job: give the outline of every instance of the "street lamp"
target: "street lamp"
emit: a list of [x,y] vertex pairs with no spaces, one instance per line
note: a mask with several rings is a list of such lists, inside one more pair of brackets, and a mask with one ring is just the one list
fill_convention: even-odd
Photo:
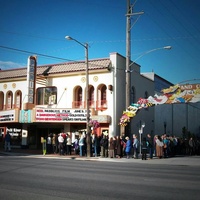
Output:
[[145,52],[138,57],[132,62],[130,63],[125,71],[127,73],[126,78],[127,79],[126,84],[126,109],[130,104],[130,86],[131,88],[130,83],[130,74],[128,73],[132,72],[131,67],[136,61],[145,55],[158,50],[169,50],[173,47],[169,46],[165,46],[163,47],[157,48],[149,50]]
[[90,132],[89,122],[90,118],[89,103],[89,78],[88,61],[88,43],[86,43],[84,44],[73,38],[69,36],[65,36],[66,39],[68,40],[72,40],[76,42],[85,48],[85,55],[86,71],[86,108],[87,116],[86,121],[87,137],[87,157],[91,157],[91,149]]
[[129,66],[129,67],[133,65],[136,61],[145,55],[158,50],[169,50],[173,47],[169,46],[165,46],[163,47],[152,49],[150,50],[145,52],[135,59]]

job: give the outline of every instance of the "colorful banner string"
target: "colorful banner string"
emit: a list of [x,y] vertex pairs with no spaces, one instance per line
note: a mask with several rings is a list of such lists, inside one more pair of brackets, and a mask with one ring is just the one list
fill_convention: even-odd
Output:
[[146,99],[140,97],[137,103],[133,103],[124,111],[119,123],[120,126],[126,126],[130,121],[137,113],[140,109],[163,104],[183,103],[195,103],[200,102],[200,84],[193,84],[179,85],[177,84],[161,91],[164,94],[160,95],[155,94],[154,97],[150,96]]

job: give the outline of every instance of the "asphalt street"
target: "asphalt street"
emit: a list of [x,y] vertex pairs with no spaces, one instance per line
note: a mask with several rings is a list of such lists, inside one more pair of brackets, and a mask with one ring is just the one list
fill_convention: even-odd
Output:
[[0,153],[0,199],[7,200],[25,199],[29,200],[36,199],[40,200],[49,199],[47,200],[76,199],[82,200],[89,199],[93,200],[102,199],[137,199],[135,200],[146,199],[168,199],[195,200],[199,199],[200,191],[199,192],[200,184],[200,157],[196,156],[188,157],[178,157],[166,159],[141,160],[129,159],[89,158],[44,155],[35,155],[11,153]]

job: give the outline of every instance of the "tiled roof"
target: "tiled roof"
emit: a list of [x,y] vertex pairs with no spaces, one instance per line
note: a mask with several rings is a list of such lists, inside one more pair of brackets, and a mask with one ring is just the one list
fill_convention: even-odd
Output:
[[[85,61],[80,61],[76,62],[72,62],[57,64],[47,65],[41,66],[37,66],[37,75],[57,74],[61,73],[74,72],[81,71],[85,71],[86,66]],[[0,80],[10,78],[15,78],[26,77],[27,75],[27,68],[21,68],[17,69],[1,70],[0,71]],[[106,69],[110,67],[111,62],[109,58],[104,58],[106,59],[101,59],[89,60],[89,70]]]

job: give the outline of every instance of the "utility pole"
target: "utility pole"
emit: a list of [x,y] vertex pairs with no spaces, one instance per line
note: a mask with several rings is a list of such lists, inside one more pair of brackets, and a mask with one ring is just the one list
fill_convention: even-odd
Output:
[[[131,42],[130,38],[132,25],[131,27],[131,17],[135,15],[142,15],[144,12],[133,13],[133,5],[130,4],[130,0],[127,0],[127,6],[126,23],[126,72],[125,70],[126,74],[126,110],[130,105],[130,97],[131,79],[131,72],[130,68],[131,52],[130,54],[131,48]],[[130,131],[131,133],[130,127],[131,127],[128,123],[126,130],[126,135],[129,135]]]
[[145,12],[142,11],[142,12],[133,13],[133,5],[130,4],[130,0],[127,0],[127,6],[126,23],[126,109],[130,104],[130,88],[131,84],[130,79],[130,71],[131,73],[130,66],[130,62],[131,58],[130,54],[131,50],[131,41],[130,38],[132,25],[131,27],[131,17],[137,15],[141,15]]
[[126,23],[126,107],[127,109],[130,104],[130,37],[131,27],[130,29],[131,25],[131,21],[130,17],[131,19],[132,7],[130,5],[130,0],[127,0],[127,6]]

